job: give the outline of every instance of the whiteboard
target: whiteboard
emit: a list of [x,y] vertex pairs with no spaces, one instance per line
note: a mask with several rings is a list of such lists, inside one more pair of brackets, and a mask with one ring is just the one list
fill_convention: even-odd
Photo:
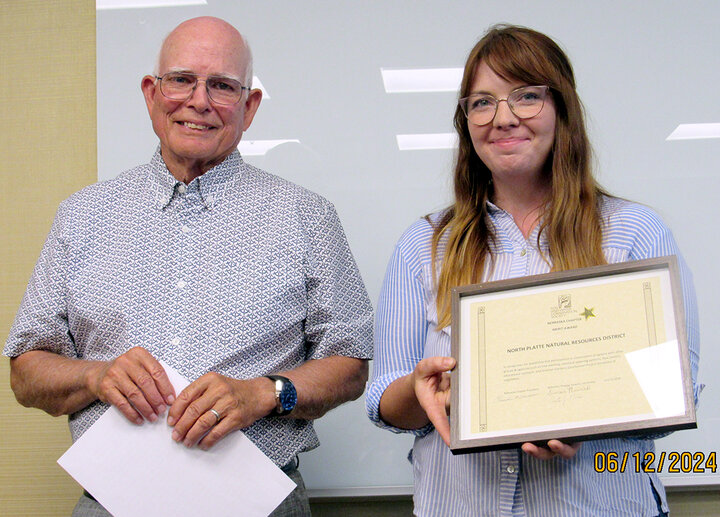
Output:
[[[98,72],[98,178],[106,179],[149,159],[157,145],[139,88],[141,77],[153,71],[155,54],[164,36],[182,20],[199,15],[215,15],[234,23],[248,38],[254,53],[255,73],[268,94],[243,140],[298,140],[274,147],[264,155],[246,156],[246,161],[324,195],[335,204],[372,300],[376,302],[388,259],[399,236],[418,217],[448,205],[453,150],[399,150],[396,135],[450,133],[456,97],[454,92],[386,93],[381,69],[462,68],[467,53],[488,26],[499,21],[526,25],[549,34],[565,48],[574,64],[580,94],[586,107],[600,182],[613,193],[654,207],[671,228],[693,272],[698,295],[702,341],[700,379],[707,383],[698,411],[699,430],[678,432],[657,443],[660,450],[711,453],[720,444],[720,390],[708,373],[720,367],[720,349],[714,342],[720,333],[720,320],[713,315],[720,284],[716,266],[720,261],[720,243],[708,235],[720,194],[717,164],[720,159],[720,139],[665,141],[680,123],[720,123],[720,102],[716,93],[720,80],[720,3],[709,0],[634,2],[613,0],[597,3],[566,0],[419,2],[409,0],[352,2],[210,0],[204,5],[185,7],[99,10],[97,18]],[[334,410],[315,424],[323,446],[301,456],[301,470],[312,495],[372,495],[412,493],[412,473],[407,457],[413,438],[376,429],[366,418],[363,399]],[[720,473],[692,474],[662,475],[666,485],[720,485]]]

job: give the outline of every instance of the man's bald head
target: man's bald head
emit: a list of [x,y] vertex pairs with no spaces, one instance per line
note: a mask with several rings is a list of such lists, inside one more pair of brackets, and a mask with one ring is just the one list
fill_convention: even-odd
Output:
[[[250,51],[243,37],[233,26],[218,18],[202,17],[183,22],[166,37],[159,55],[156,74],[143,77],[141,87],[155,132],[160,139],[162,156],[168,168],[177,179],[188,182],[220,163],[236,149],[244,131],[248,129],[259,106],[262,96],[262,91],[249,88],[252,76]],[[181,95],[177,94],[177,88],[186,86]]]
[[163,42],[158,57],[155,72],[156,76],[167,72],[167,56],[172,54],[176,46],[185,44],[190,40],[204,40],[209,34],[227,50],[237,57],[238,73],[238,79],[244,86],[252,87],[253,67],[251,50],[245,38],[235,27],[220,18],[206,16],[191,19],[183,22],[167,35]]

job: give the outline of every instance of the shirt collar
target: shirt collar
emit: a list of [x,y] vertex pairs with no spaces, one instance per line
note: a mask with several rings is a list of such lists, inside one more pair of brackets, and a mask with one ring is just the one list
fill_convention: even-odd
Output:
[[489,200],[487,200],[486,203],[487,208],[489,214],[494,214],[500,211],[502,211],[503,210]]
[[[239,151],[235,150],[222,162],[195,179],[187,186],[188,189],[197,188],[200,193],[201,200],[207,209],[211,209],[223,199],[226,191],[232,184],[240,179],[244,163]],[[176,179],[168,169],[161,155],[159,145],[150,162],[150,172],[148,176],[148,186],[152,201],[154,207],[161,210],[168,206],[175,194],[184,184]]]
[[537,246],[538,242],[538,233],[543,221],[540,220],[526,240],[525,240],[511,215],[503,209],[488,200],[486,203],[489,217],[493,224],[502,231],[499,244],[509,249],[513,248],[511,242],[523,243],[535,247],[544,252],[549,249],[549,243],[545,232],[540,233],[539,247]]

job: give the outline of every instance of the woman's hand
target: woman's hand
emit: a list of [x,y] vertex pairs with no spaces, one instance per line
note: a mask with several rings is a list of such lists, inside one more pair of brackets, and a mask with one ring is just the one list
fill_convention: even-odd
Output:
[[450,357],[432,357],[421,360],[416,366],[412,374],[412,382],[417,400],[427,415],[429,419],[448,447],[450,446],[450,428],[448,418],[450,403],[450,374],[447,372],[455,367],[456,361]]
[[543,447],[539,447],[531,443],[524,443],[521,448],[525,453],[538,459],[547,460],[551,459],[557,456],[567,459],[573,458],[581,446],[581,442],[569,444],[564,443],[558,440],[550,440],[547,444],[547,448]]
[[[417,364],[411,376],[411,380],[417,400],[436,430],[449,448],[450,445],[450,428],[448,417],[450,406],[450,376],[449,371],[455,367],[456,361],[450,357],[431,357],[422,360]],[[522,445],[522,450],[529,455],[538,459],[547,460],[559,456],[565,459],[573,458],[581,446],[581,442],[569,444],[564,443],[558,440],[549,440],[546,447],[540,447],[529,442]]]

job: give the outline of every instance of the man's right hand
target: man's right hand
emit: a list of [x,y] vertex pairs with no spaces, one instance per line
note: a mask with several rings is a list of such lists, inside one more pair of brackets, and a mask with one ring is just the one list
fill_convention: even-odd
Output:
[[135,347],[111,361],[95,363],[87,372],[86,381],[88,388],[99,400],[115,406],[131,421],[137,424],[142,424],[143,418],[153,422],[173,403],[176,395],[167,375],[158,361],[143,347]]

